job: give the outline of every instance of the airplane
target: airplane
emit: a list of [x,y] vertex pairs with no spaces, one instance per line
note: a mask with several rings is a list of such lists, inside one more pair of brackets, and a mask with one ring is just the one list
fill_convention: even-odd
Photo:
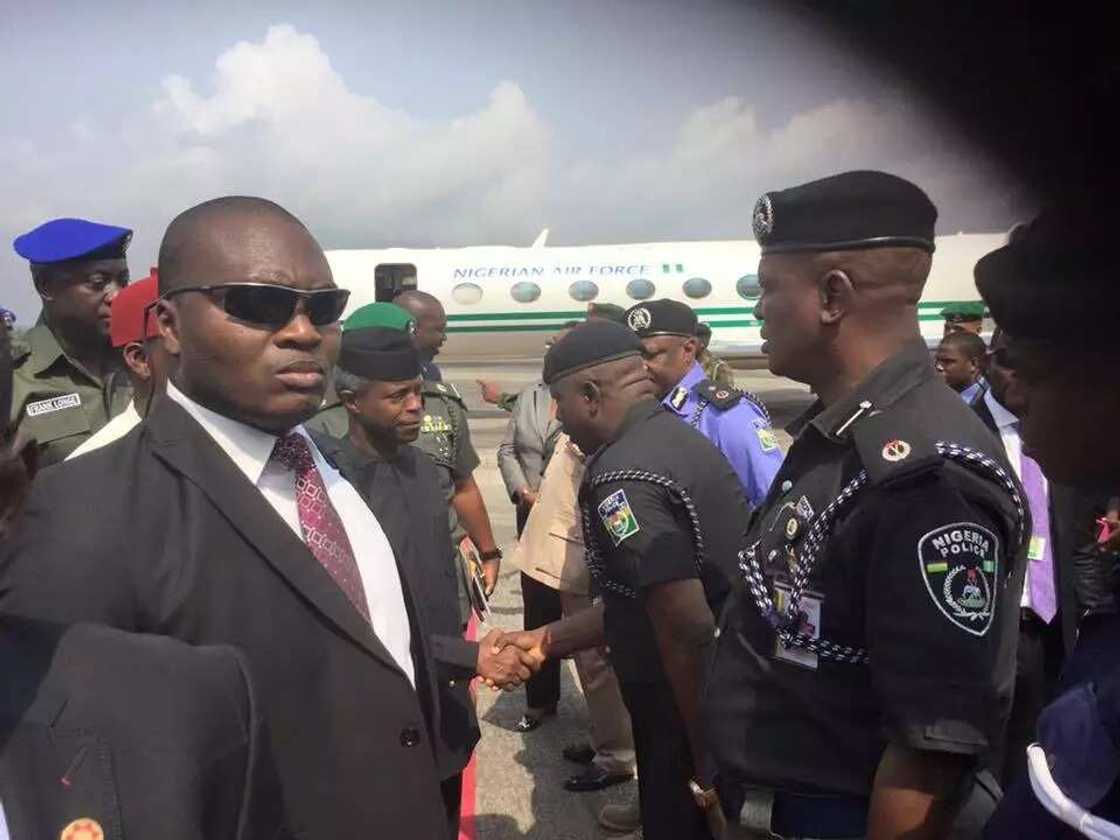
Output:
[[[542,357],[546,339],[571,320],[582,320],[591,301],[628,307],[644,300],[666,297],[688,303],[712,329],[711,352],[728,359],[761,358],[760,324],[752,312],[761,293],[758,283],[759,246],[752,240],[698,241],[547,247],[547,228],[530,247],[498,246],[423,249],[329,250],[326,254],[338,286],[352,290],[347,312],[374,301],[390,301],[403,290],[417,288],[438,297],[448,314],[447,341],[440,354],[440,361],[476,360],[489,362]],[[1007,234],[962,233],[936,237],[931,273],[918,308],[922,335],[932,347],[942,338],[941,309],[951,302],[980,301],[973,280],[973,267],[981,256],[1007,243]]]

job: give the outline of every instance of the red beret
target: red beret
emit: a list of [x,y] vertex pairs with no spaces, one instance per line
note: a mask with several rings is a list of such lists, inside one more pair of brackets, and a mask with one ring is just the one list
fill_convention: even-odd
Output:
[[146,330],[143,322],[146,309],[158,299],[158,280],[154,274],[141,280],[132,283],[116,295],[111,304],[110,319],[110,335],[111,343],[114,348],[122,348],[128,343],[158,336],[154,314],[149,310],[147,319]]

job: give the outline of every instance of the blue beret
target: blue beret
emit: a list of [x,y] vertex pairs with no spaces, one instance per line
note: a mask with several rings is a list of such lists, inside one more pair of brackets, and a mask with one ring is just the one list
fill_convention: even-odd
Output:
[[132,236],[131,229],[71,218],[50,220],[13,240],[13,246],[18,255],[33,263],[42,264],[55,263],[78,259],[103,259],[123,257]]
[[903,178],[879,171],[850,171],[783,190],[765,193],[756,203],[752,219],[754,233],[763,253],[816,252],[883,247],[914,247],[932,253],[934,249],[934,226],[937,215],[936,208],[920,188]]

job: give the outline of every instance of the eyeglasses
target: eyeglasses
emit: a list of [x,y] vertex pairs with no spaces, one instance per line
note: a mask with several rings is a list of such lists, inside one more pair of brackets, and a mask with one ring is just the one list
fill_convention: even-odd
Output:
[[332,288],[307,291],[276,284],[249,282],[234,282],[213,285],[177,288],[165,293],[161,299],[166,300],[185,292],[221,293],[219,304],[229,316],[249,323],[270,326],[283,326],[291,320],[301,303],[303,311],[314,326],[324,326],[338,322],[350,296],[349,290]]

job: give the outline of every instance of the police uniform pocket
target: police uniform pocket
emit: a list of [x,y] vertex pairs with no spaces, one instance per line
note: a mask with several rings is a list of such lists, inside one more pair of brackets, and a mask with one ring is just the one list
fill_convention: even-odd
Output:
[[89,420],[82,408],[80,394],[72,393],[28,402],[25,407],[25,417],[23,425],[29,435],[33,436],[40,446],[71,436],[89,434],[92,430]]

